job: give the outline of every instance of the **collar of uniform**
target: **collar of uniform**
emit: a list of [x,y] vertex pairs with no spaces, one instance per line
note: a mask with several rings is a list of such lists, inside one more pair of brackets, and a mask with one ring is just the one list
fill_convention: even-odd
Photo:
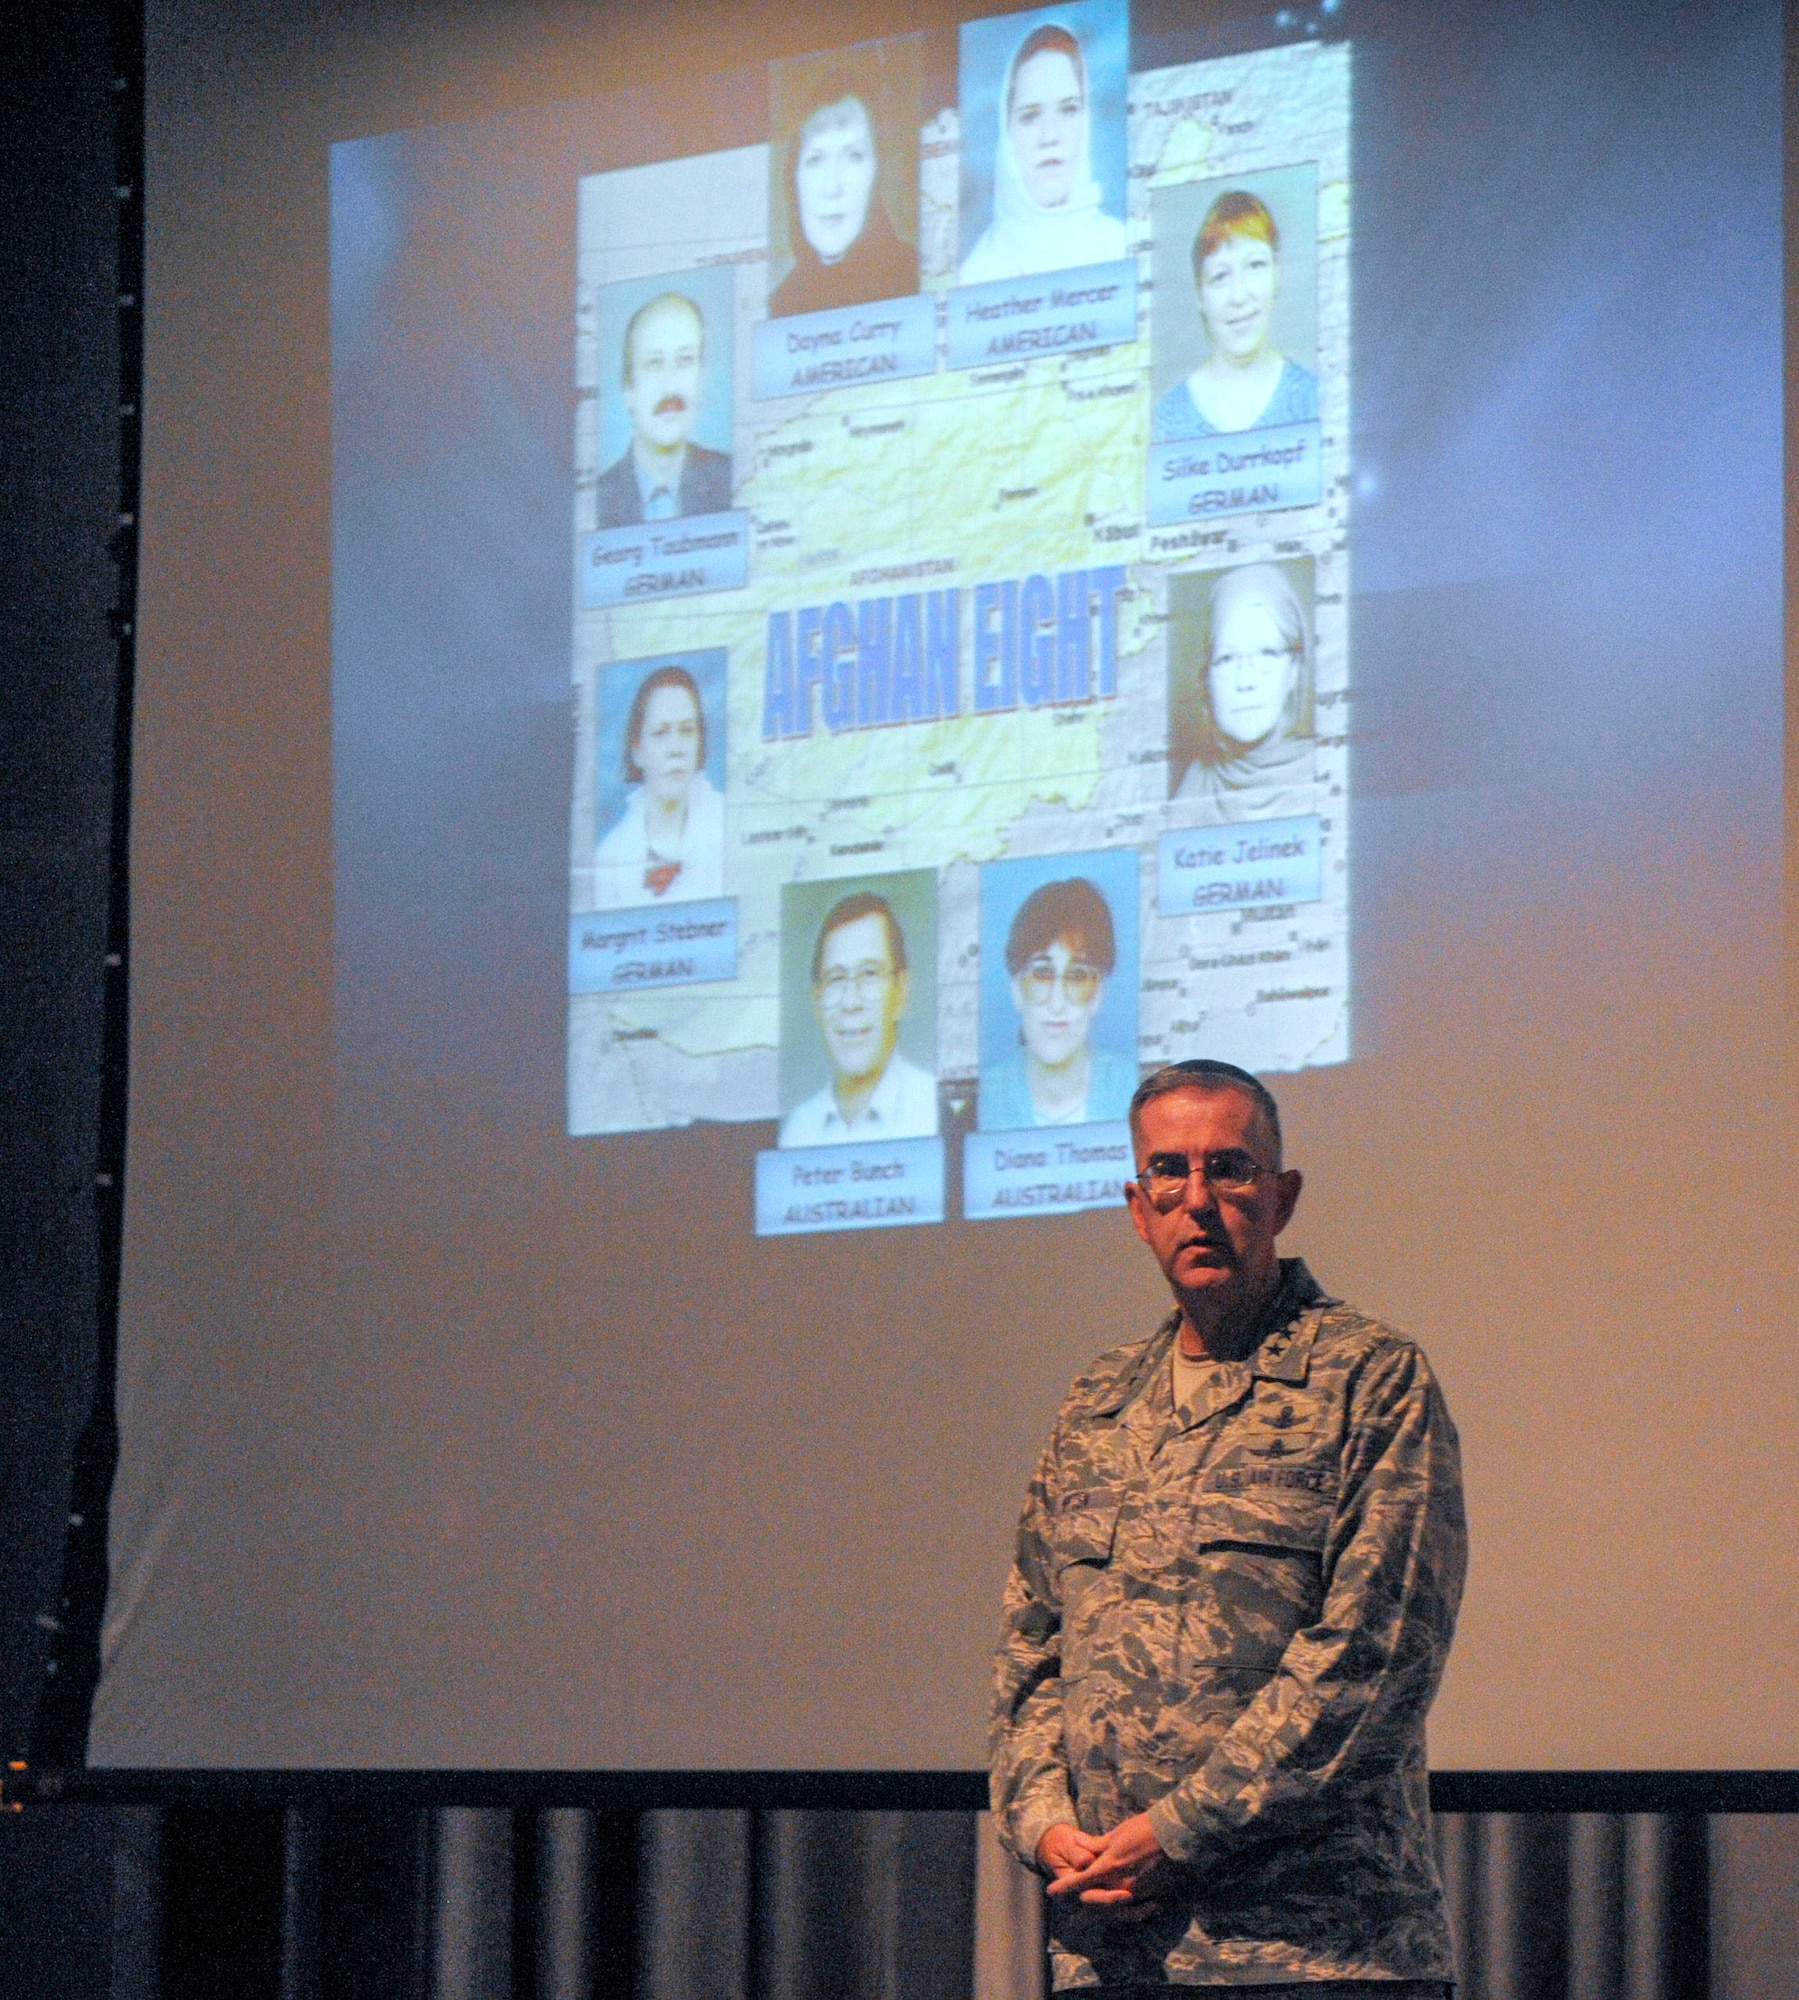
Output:
[[1324,1309],[1337,1302],[1324,1292],[1300,1258],[1281,1259],[1282,1280],[1265,1322],[1266,1330],[1252,1356],[1251,1371],[1254,1376],[1296,1384],[1303,1382]]
[[[1252,1387],[1252,1371],[1244,1360],[1214,1363],[1186,1401],[1173,1400],[1170,1415],[1174,1428],[1181,1432],[1197,1428],[1219,1413],[1242,1402]],[[1172,1395],[1175,1385],[1170,1369],[1169,1388]],[[1180,1355],[1176,1346],[1174,1356]]]
[[[1281,1281],[1263,1319],[1261,1335],[1256,1345],[1241,1359],[1216,1364],[1209,1379],[1184,1402],[1173,1407],[1175,1427],[1183,1431],[1195,1428],[1244,1400],[1257,1377],[1297,1384],[1303,1382],[1326,1297],[1302,1261],[1298,1258],[1281,1260]],[[1149,1400],[1146,1396],[1136,1407],[1147,1412]]]
[[[1117,1354],[1117,1365],[1076,1385],[1076,1394],[1090,1416],[1115,1416],[1138,1392],[1143,1383],[1154,1379],[1158,1367],[1164,1370],[1179,1326],[1179,1314],[1172,1312],[1143,1344]],[[1114,1357],[1103,1357],[1109,1363]]]
[[[1300,1258],[1281,1259],[1282,1280],[1265,1321],[1266,1330],[1249,1363],[1251,1375],[1292,1382],[1303,1381],[1321,1313],[1314,1310],[1339,1303],[1323,1291]],[[1178,1311],[1170,1313],[1144,1344],[1109,1355],[1075,1386],[1073,1394],[1089,1416],[1115,1416],[1167,1362],[1180,1324]]]

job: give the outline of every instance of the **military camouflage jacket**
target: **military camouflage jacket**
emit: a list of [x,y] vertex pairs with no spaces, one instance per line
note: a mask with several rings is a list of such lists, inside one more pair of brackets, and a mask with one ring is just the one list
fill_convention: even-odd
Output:
[[1150,1338],[1106,1353],[1073,1383],[1030,1488],[1006,1593],[991,1731],[991,1797],[1005,1843],[1029,1866],[1045,1830],[1065,1820],[1097,1833],[1146,1808],[1179,1883],[1150,1920],[1125,1925],[1055,1899],[1049,1905],[1057,1990],[1096,1984],[1246,1985],[1307,1979],[1454,1978],[1443,1896],[1430,1842],[1424,1720],[1450,1645],[1467,1551],[1456,1434],[1424,1356],[1410,1341],[1324,1294],[1299,1260],[1282,1260],[1282,1284],[1260,1344],[1245,1360],[1216,1364],[1178,1410],[1172,1392],[1173,1317]]

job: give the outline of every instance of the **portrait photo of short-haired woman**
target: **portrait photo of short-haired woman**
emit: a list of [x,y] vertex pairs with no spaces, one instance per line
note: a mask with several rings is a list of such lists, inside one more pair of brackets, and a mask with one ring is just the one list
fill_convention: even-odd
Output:
[[[593,907],[603,909],[712,898],[723,894],[724,801],[705,766],[721,747],[709,741],[706,711],[709,704],[695,669],[699,662],[667,661],[647,668],[641,661],[610,670],[601,685],[608,696],[635,682],[621,730],[616,733],[617,770],[601,770],[596,802],[602,806],[623,796],[594,850]],[[615,735],[602,721],[602,759]]]
[[1152,315],[1152,372],[1155,389],[1152,444],[1317,420],[1319,403],[1316,357],[1316,172],[1308,166],[1243,177],[1240,181],[1157,190],[1152,199],[1152,240],[1157,282]]
[[982,1132],[1117,1122],[1125,1117],[1136,1084],[1138,860],[1134,849],[989,863],[982,871],[982,1052],[977,1119]]

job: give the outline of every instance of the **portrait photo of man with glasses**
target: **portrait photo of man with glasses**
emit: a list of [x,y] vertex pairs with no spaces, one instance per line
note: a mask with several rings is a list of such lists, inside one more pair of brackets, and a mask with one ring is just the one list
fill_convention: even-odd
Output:
[[1002,1841],[1045,1880],[1054,1986],[1100,2000],[1212,1986],[1386,2000],[1446,2000],[1456,1978],[1444,1894],[1431,1839],[1425,1721],[1449,1652],[1467,1559],[1457,1435],[1427,1360],[1414,1342],[1324,1291],[1300,1260],[1276,1254],[1303,1187],[1283,1158],[1279,1107],[1257,1077],[1226,1062],[1194,1058],[1155,1070],[1138,1085],[1128,1108],[1136,1174],[1125,1186],[1130,1221],[1167,1281],[1174,1308],[1153,1332],[1103,1354],[1075,1378],[1030,1484],[1005,1597],[990,1731],[992,1804]]
[[[935,873],[918,871],[853,888],[843,883],[791,885],[784,894],[782,1100],[787,1105],[777,1141],[784,1148],[933,1137],[939,1130],[937,1085],[932,1069],[903,1053],[902,1038],[919,1054],[935,1058]],[[808,933],[812,939],[801,1006],[799,949]],[[808,906],[836,891],[815,929]],[[828,1069],[826,1081],[800,1095],[822,1066]]]

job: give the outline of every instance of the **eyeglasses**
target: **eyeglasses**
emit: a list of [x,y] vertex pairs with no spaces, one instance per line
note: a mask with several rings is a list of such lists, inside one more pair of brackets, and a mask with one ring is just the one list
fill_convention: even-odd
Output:
[[891,968],[865,963],[852,970],[838,967],[825,974],[818,987],[820,1005],[829,1010],[840,1009],[848,1003],[852,990],[857,1001],[867,1004],[881,996],[893,978]]
[[1248,667],[1266,673],[1285,666],[1294,656],[1292,649],[1281,647],[1261,647],[1238,652],[1215,652],[1211,658],[1212,670],[1230,673]]
[[1214,1191],[1221,1194],[1243,1194],[1253,1187],[1262,1175],[1274,1173],[1241,1148],[1222,1148],[1207,1153],[1195,1162],[1186,1153],[1168,1152],[1153,1153],[1137,1177],[1144,1194],[1158,1210],[1170,1211],[1182,1201],[1196,1173]]
[[1098,969],[1083,961],[1072,961],[1058,974],[1053,962],[1045,955],[1031,960],[1024,969],[1023,978],[1026,994],[1033,1003],[1041,1005],[1049,1001],[1059,980],[1063,993],[1073,1006],[1084,1007],[1091,1003],[1098,991],[1102,976]]

